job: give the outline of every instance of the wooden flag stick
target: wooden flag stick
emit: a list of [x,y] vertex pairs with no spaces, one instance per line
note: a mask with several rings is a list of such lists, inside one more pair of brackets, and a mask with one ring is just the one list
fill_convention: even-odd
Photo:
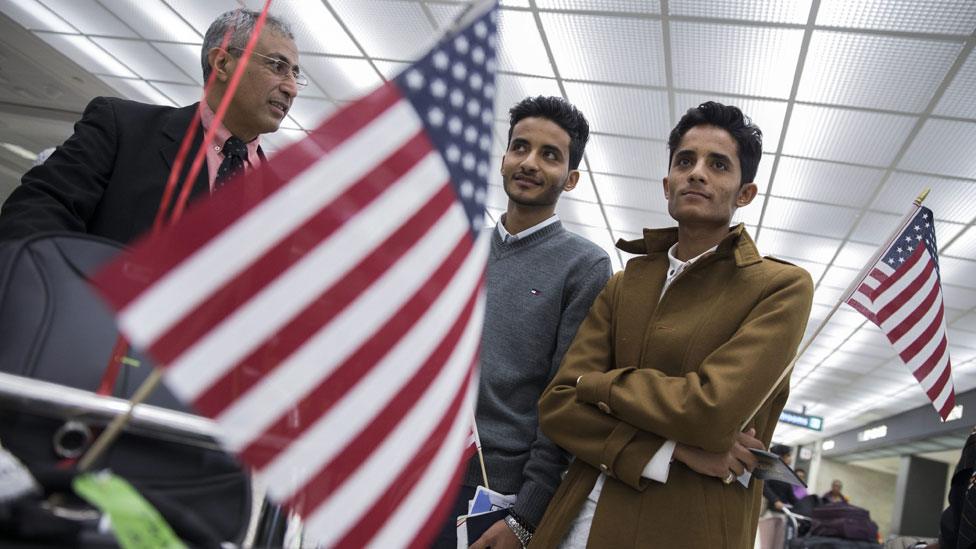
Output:
[[925,188],[918,196],[913,203],[915,208],[908,212],[898,225],[892,234],[875,253],[870,260],[862,269],[827,315],[820,323],[812,336],[805,341],[776,381],[770,388],[760,403],[741,425],[740,431],[744,431],[755,416],[794,368],[797,361],[804,354],[811,344],[819,335],[839,308],[857,288],[873,266],[890,247],[894,240],[902,231],[905,225],[910,221],[930,192],[930,188]]
[[157,366],[150,375],[139,387],[130,400],[130,404],[125,414],[120,414],[113,419],[102,434],[96,439],[94,443],[80,460],[77,469],[81,472],[88,470],[101,456],[108,447],[114,441],[129,422],[136,406],[144,401],[158,385],[162,378],[163,370]]
[[478,456],[484,485],[486,489],[490,489],[483,452],[474,412],[472,410],[472,428],[475,440],[475,444]]

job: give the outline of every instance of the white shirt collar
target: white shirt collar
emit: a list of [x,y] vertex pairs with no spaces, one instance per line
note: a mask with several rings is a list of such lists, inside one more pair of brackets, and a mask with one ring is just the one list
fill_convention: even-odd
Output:
[[711,248],[703,252],[697,256],[686,261],[682,261],[675,257],[675,253],[678,245],[676,242],[668,251],[669,268],[665,282],[662,291],[662,295],[669,287],[675,278],[692,264],[708,253],[714,252],[718,246],[717,244]]
[[559,219],[557,215],[553,214],[552,216],[531,227],[527,228],[512,236],[503,225],[504,214],[497,223],[497,229],[502,241],[506,243],[512,240],[516,240],[525,238],[544,228],[557,222]]

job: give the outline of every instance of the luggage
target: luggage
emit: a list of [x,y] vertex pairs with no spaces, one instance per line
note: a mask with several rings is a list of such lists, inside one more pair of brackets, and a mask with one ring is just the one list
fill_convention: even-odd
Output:
[[792,549],[880,549],[883,547],[876,542],[859,540],[848,540],[837,538],[814,536],[810,537],[796,538],[790,541],[789,548]]
[[[121,245],[98,237],[72,233],[48,233],[0,245],[0,371],[92,391],[99,385],[117,338],[111,313],[87,285],[85,277],[121,250]],[[223,541],[240,542],[245,537],[251,513],[251,491],[249,477],[234,458],[222,451],[215,441],[193,442],[145,429],[129,429],[113,444],[100,463],[131,482],[138,488],[182,508],[189,515],[199,517]],[[55,417],[37,410],[26,410],[13,399],[0,398],[0,443],[34,471],[49,471],[63,465],[71,442],[77,443],[86,428],[97,432],[106,422],[82,415]],[[125,366],[115,386],[114,396],[129,397],[152,369],[144,357],[137,357],[142,364],[138,367]],[[159,387],[146,403],[178,410],[186,410],[164,387]]]
[[810,535],[841,538],[849,540],[862,540],[876,542],[878,534],[878,527],[870,518],[869,512],[865,509],[845,503],[831,503],[822,505],[814,509],[812,514],[813,524]]

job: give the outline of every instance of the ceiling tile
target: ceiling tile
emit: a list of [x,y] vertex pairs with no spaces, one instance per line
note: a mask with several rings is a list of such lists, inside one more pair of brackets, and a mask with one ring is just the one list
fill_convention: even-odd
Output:
[[488,191],[486,201],[486,208],[497,209],[503,212],[507,209],[507,197],[502,186],[501,185],[489,184],[488,187]]
[[931,177],[895,172],[889,179],[887,183],[871,206],[872,209],[903,215],[910,210],[913,202],[925,188],[930,188],[931,191],[923,204],[934,212],[936,220],[946,220],[958,223],[968,223],[976,217],[976,211],[973,206],[976,201],[976,181]]
[[838,240],[814,236],[797,234],[774,229],[763,229],[758,238],[757,244],[762,253],[776,256],[795,257],[819,263],[826,263],[833,256],[840,244]]
[[654,179],[662,178],[668,173],[668,158],[665,144],[658,141],[648,141],[600,135],[591,135],[587,149],[587,154],[590,164],[590,169],[595,172],[625,175],[643,178]]
[[668,97],[666,91],[644,90],[615,86],[567,82],[565,86],[568,99],[581,110],[588,120],[591,131],[641,137],[665,139],[671,130],[670,118],[668,112]]
[[971,332],[976,333],[976,312],[971,312],[951,324],[953,327],[960,330],[965,330]]
[[571,79],[654,86],[661,86],[665,84],[663,43],[660,21],[631,18],[549,13],[541,13],[540,17],[556,64],[562,78]]
[[499,43],[498,54],[500,70],[532,75],[555,77],[534,17],[530,12],[507,10],[501,10],[499,20]]
[[380,72],[387,80],[391,80],[398,76],[404,69],[410,66],[410,63],[405,62],[372,60],[374,64]]
[[943,285],[943,294],[944,302],[951,303],[958,308],[970,309],[976,306],[976,290],[964,288],[959,286]]
[[856,28],[948,34],[970,34],[976,27],[976,13],[970,0],[877,0],[854,2],[847,0],[822,0],[818,12],[817,25]]
[[137,2],[130,0],[100,0],[100,4],[109,10],[116,16],[123,21],[143,39],[202,44],[203,35],[195,30],[167,5],[159,0],[141,0]]
[[822,286],[816,289],[814,293],[814,302],[820,304],[832,306],[837,303],[844,292],[844,290],[825,287]]
[[[496,74],[495,117],[508,121],[510,108],[523,99],[540,95],[561,97],[561,92],[555,79],[551,79],[505,74]],[[505,126],[507,132],[507,122]]]
[[842,161],[881,167],[888,166],[907,137],[915,121],[914,117],[805,105],[796,105],[793,112],[783,150],[785,154],[821,159]]
[[593,180],[602,202],[609,205],[622,206],[663,213],[667,212],[667,203],[663,195],[663,187],[661,182],[643,179],[630,178],[600,174],[593,174]]
[[[825,270],[827,265],[799,258],[780,255],[775,255],[776,258],[783,260],[802,268],[808,272],[815,283]],[[760,253],[767,255],[774,255],[766,253],[764,249],[760,249]]]
[[776,101],[739,98],[714,94],[678,93],[675,97],[675,120],[677,121],[687,110],[707,101],[715,101],[740,108],[763,132],[763,150],[768,153],[776,152],[779,143],[787,106],[786,101]]
[[99,78],[111,86],[119,92],[122,97],[133,100],[157,105],[176,106],[182,106],[178,99],[165,91],[162,93],[157,89],[144,80],[138,79],[131,79],[107,76],[100,76]]
[[195,85],[174,84],[162,82],[153,82],[152,86],[173,100],[177,106],[181,106],[190,105],[201,100],[203,92],[202,87]]
[[[943,255],[939,259],[940,277],[944,285],[946,284],[976,289],[976,261]],[[974,258],[973,253],[966,256],[966,258]],[[952,303],[952,307],[960,307],[960,305]]]
[[181,67],[186,74],[202,89],[203,81],[202,77],[201,54],[201,50],[202,44],[181,44],[158,42],[153,42],[152,46],[178,67]]
[[799,101],[836,104],[914,112],[920,112],[925,109],[961,49],[961,43],[928,41],[915,39],[838,32],[816,31],[812,37],[797,97]]
[[433,16],[439,30],[444,30],[453,24],[459,16],[465,13],[467,6],[461,3],[455,4],[441,4],[427,3],[426,7]]
[[866,266],[870,260],[878,250],[878,246],[869,244],[858,243],[849,241],[845,243],[840,252],[835,260],[835,264],[840,266],[859,270]]
[[412,61],[419,57],[424,51],[434,45],[435,34],[431,24],[418,3],[402,1],[366,2],[359,0],[332,0],[331,4],[338,16],[358,41],[368,55],[387,59]]
[[366,59],[322,57],[318,56],[305,56],[302,60],[303,70],[309,77],[333,99],[355,99],[381,85],[383,81]]
[[123,23],[114,15],[94,0],[42,0],[45,6],[83,33],[93,35],[124,37],[138,38],[136,33]]
[[597,227],[603,227],[608,239],[610,232],[606,230],[606,224],[598,204],[571,200],[559,200],[557,204],[556,211],[561,220],[572,223]]
[[299,96],[293,103],[289,111],[289,115],[295,119],[304,129],[311,130],[315,129],[336,110],[336,105],[330,101],[319,99]]
[[604,206],[605,211],[611,228],[615,231],[621,231],[638,235],[643,235],[643,228],[662,228],[675,226],[674,220],[668,215],[657,212],[646,211],[614,206]]
[[750,227],[754,227],[759,225],[761,214],[762,216],[762,205],[766,197],[760,194],[756,196],[753,202],[746,206],[737,208],[733,214],[731,225],[735,225],[739,223],[744,223]]
[[859,274],[859,270],[832,265],[826,272],[823,277],[819,282],[821,286],[843,289],[847,289],[857,276]]
[[871,196],[884,174],[884,170],[846,165],[823,161],[782,156],[780,161],[772,190],[772,195],[821,201],[834,204],[856,207],[863,207]]
[[[320,54],[353,55],[361,55],[362,53],[326,6],[322,0],[290,0],[283,2],[272,3],[272,13],[288,23],[295,37],[295,42],[300,52]],[[263,1],[251,0],[252,8],[259,10],[263,7]]]
[[575,188],[570,191],[564,191],[562,196],[567,199],[576,200],[593,203],[598,203],[599,201],[593,189],[592,182],[592,176],[590,172],[585,170],[585,166],[581,163],[580,170],[580,178]]
[[78,31],[49,9],[35,0],[0,0],[0,11],[24,27],[31,30],[44,30],[67,33],[74,33]]
[[593,0],[536,0],[536,6],[541,9],[568,10],[592,10],[597,9],[601,11],[616,12],[624,12],[650,14],[660,14],[659,0],[604,0],[597,2]]
[[805,24],[808,19],[812,0],[772,0],[741,2],[730,2],[723,0],[670,0],[669,5],[669,13],[672,17],[677,16],[702,17],[782,23]]
[[775,98],[789,98],[804,31],[797,29],[782,29],[766,27],[732,26],[672,21],[671,38],[674,84],[677,88],[751,95]]
[[973,99],[972,91],[976,88],[976,57],[971,50],[967,59],[946,90],[934,111],[935,114],[941,115],[976,119],[976,103]]
[[[948,247],[944,247],[939,251],[943,255],[948,255],[963,258],[976,258],[976,227],[971,226],[967,229]],[[970,274],[975,284],[976,282],[976,270],[972,270]],[[976,267],[976,263],[972,262],[968,262],[974,267]]]
[[786,229],[823,236],[840,238],[846,235],[856,220],[859,211],[849,208],[812,203],[789,199],[770,197],[762,220],[763,226],[777,229]]
[[889,238],[899,226],[902,216],[892,213],[866,212],[861,218],[859,223],[850,238],[854,241],[879,246]]
[[[105,38],[91,38],[95,43],[110,53],[117,59],[142,78],[148,80],[157,80],[181,84],[196,84],[194,78],[177,66],[147,42],[121,39]],[[196,65],[191,65],[187,70],[196,72]]]
[[58,50],[80,66],[85,70],[98,75],[116,76],[132,78],[138,77],[135,73],[120,62],[85,36],[44,33],[38,32],[37,36]]
[[[267,152],[276,153],[291,144],[304,138],[308,135],[305,131],[293,129],[289,129],[281,128],[277,132],[262,135],[261,140],[262,147]],[[273,155],[269,153],[269,157],[273,159]]]
[[976,143],[976,122],[964,122],[945,120],[931,119],[926,122],[912,143],[899,165],[901,169],[925,172],[943,175],[976,178],[976,155],[972,154],[972,143]]
[[203,3],[198,0],[161,0],[193,27],[202,38],[211,24],[221,13],[241,7],[233,0],[211,0]]

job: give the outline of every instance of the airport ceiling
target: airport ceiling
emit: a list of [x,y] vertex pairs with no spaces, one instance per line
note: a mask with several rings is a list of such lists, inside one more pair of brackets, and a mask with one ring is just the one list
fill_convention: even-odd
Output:
[[[683,111],[709,98],[738,105],[764,129],[764,154],[757,179],[761,195],[737,214],[754,236],[762,252],[787,259],[808,270],[817,284],[809,337],[924,187],[933,189],[925,204],[934,211],[956,392],[976,388],[976,56],[976,3],[969,0],[502,0],[495,153],[496,169],[504,146],[507,107],[528,94],[563,95],[587,113],[592,131],[579,187],[562,198],[557,212],[568,227],[606,248],[618,269],[627,256],[612,247],[617,238],[638,238],[644,226],[670,226],[660,182],[667,169],[666,136]],[[199,50],[206,27],[216,15],[239,4],[232,0],[0,0],[0,142],[0,176],[12,186],[38,150],[64,140],[90,96],[108,93],[160,104],[184,105],[199,100],[201,82]],[[279,133],[262,138],[272,152],[299,137],[338,107],[393,76],[432,44],[437,34],[465,8],[466,2],[437,0],[275,0],[271,9],[293,25],[304,71],[311,79]],[[927,403],[921,390],[879,330],[844,304],[798,362],[788,408],[825,417],[826,433],[840,432]],[[504,211],[506,199],[496,179],[489,195],[488,222]],[[808,442],[816,433],[782,425],[776,437],[786,442]],[[259,9],[263,3],[247,0],[246,6]]]

